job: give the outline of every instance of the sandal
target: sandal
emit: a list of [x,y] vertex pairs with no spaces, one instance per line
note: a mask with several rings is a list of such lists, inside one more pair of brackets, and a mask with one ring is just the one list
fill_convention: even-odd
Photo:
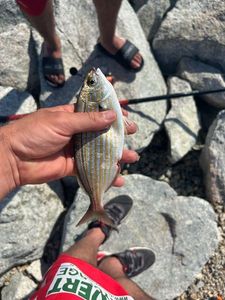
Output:
[[127,69],[132,71],[136,72],[140,71],[143,67],[144,63],[144,60],[142,56],[142,61],[140,66],[136,68],[132,67],[131,66],[131,62],[134,57],[139,51],[139,49],[132,43],[128,40],[127,39],[125,43],[114,55],[109,52],[99,43],[97,44],[97,48],[104,54],[116,60],[116,61]]
[[64,72],[64,70],[62,58],[44,57],[42,59],[42,68],[44,77],[48,84],[53,87],[61,87],[65,84],[65,80],[61,83],[57,83],[50,80],[48,76],[51,75],[65,75]]
[[152,266],[155,261],[155,254],[150,249],[143,247],[135,247],[125,250],[125,251],[113,254],[102,251],[99,252],[97,258],[98,265],[105,259],[108,257],[116,257],[120,262],[122,264],[124,273],[130,278],[136,276]]

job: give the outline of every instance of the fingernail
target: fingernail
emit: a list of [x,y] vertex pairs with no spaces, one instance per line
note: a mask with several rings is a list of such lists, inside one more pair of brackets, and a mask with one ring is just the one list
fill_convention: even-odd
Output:
[[139,161],[140,159],[140,157],[137,153],[136,155],[136,161]]
[[108,110],[103,112],[102,111],[103,117],[106,119],[104,120],[111,121],[116,119],[116,113],[112,110]]

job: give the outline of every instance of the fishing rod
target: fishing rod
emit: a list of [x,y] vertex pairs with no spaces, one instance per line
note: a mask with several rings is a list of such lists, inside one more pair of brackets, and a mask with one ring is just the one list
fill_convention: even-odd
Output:
[[[167,100],[173,98],[177,98],[193,96],[199,96],[207,94],[212,94],[216,93],[225,92],[225,88],[220,88],[222,89],[209,90],[201,91],[195,90],[191,92],[183,93],[166,94],[157,96],[154,96],[142,98],[128,99],[123,99],[119,100],[121,106],[124,106],[132,104],[136,104],[141,103],[158,101],[163,100]],[[4,123],[16,120],[22,118],[29,114],[11,114],[13,115],[4,116],[0,115],[0,123]]]
[[225,92],[225,88],[220,88],[222,89],[209,90],[201,91],[195,90],[191,92],[183,93],[166,94],[157,96],[154,96],[142,98],[128,99],[123,99],[119,100],[120,104],[123,106],[131,104],[135,104],[147,102],[151,102],[163,100],[167,100],[173,98],[177,98],[193,96],[199,96],[207,94],[211,94],[216,93]]

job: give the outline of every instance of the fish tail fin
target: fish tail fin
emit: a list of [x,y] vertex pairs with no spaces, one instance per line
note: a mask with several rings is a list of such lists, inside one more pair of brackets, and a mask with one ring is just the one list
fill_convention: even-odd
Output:
[[108,216],[104,209],[99,210],[95,211],[94,212],[91,206],[90,206],[87,211],[81,219],[77,224],[76,226],[78,226],[85,223],[89,221],[97,220],[104,223],[105,224],[111,226],[113,228],[115,228],[115,226],[112,221]]

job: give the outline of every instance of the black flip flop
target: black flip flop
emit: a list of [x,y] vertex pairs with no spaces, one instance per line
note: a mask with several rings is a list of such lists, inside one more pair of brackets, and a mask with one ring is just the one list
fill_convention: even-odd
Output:
[[51,81],[47,76],[50,75],[65,75],[64,71],[63,62],[61,58],[45,57],[43,57],[42,60],[42,68],[44,77],[48,84],[53,87],[61,87],[65,84],[65,80],[61,83],[56,83]]
[[131,62],[134,57],[139,51],[139,49],[132,43],[128,40],[126,40],[125,44],[118,50],[116,54],[114,54],[114,55],[109,52],[99,43],[97,44],[97,48],[104,54],[116,60],[116,61],[127,69],[131,71],[137,72],[141,70],[142,69],[144,64],[144,60],[142,56],[142,61],[140,66],[137,68],[135,68],[131,67]]

